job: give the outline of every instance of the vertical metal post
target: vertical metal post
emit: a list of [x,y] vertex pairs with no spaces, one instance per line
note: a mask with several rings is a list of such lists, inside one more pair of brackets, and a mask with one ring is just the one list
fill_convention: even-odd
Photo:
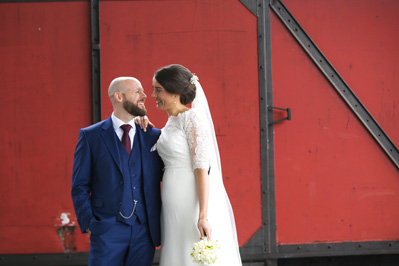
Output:
[[[275,179],[274,156],[274,126],[269,122],[273,121],[273,112],[269,111],[269,107],[273,106],[273,95],[272,72],[271,28],[271,11],[269,7],[269,1],[265,1],[263,10],[264,14],[263,29],[264,27],[265,41],[264,39],[265,46],[264,48],[266,61],[265,63],[266,71],[265,75],[266,83],[266,110],[262,110],[266,114],[267,120],[265,121],[267,130],[266,129],[267,139],[267,155],[261,160],[266,160],[265,164],[262,168],[266,176],[262,176],[262,180],[266,180],[268,193],[267,198],[268,213],[267,220],[269,222],[268,229],[269,255],[270,253],[274,258],[277,254],[276,229],[276,215],[275,192]],[[277,260],[273,259],[269,259],[269,263],[272,263],[273,266],[277,266]]]
[[268,110],[273,106],[272,89],[272,72],[271,49],[271,29],[269,0],[240,0],[257,18],[258,59],[259,95],[260,134],[261,168],[262,214],[262,227],[260,231],[261,237],[254,238],[253,241],[260,239],[262,247],[262,254],[252,254],[258,258],[265,258],[265,265],[276,266],[277,262],[276,222],[275,203],[275,194],[274,189],[275,185],[274,174],[274,149],[273,126],[273,112]]
[[268,107],[273,105],[272,92],[271,45],[270,12],[268,1],[262,0],[258,0],[258,7],[257,11],[258,17],[258,55],[259,77],[259,94],[260,108],[261,164],[262,197],[263,237],[264,253],[269,254],[276,254],[277,250],[276,239],[275,210],[274,175],[274,153],[273,126],[269,125],[269,121],[273,121],[273,113],[268,111]]
[[100,69],[101,71],[100,64],[100,41],[99,18],[99,0],[91,0],[91,41],[92,47],[91,45],[92,63],[92,119],[93,123],[101,121],[101,78]]

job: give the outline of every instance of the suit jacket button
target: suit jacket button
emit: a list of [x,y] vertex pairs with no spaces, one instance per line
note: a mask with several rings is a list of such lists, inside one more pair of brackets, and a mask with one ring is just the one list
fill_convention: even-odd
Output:
[[137,175],[134,174],[132,174],[132,178],[133,178]]
[[120,185],[123,185],[125,183],[122,181],[120,181]]
[[119,207],[121,204],[120,200],[117,204],[118,204]]
[[132,166],[135,164],[132,162],[129,164]]

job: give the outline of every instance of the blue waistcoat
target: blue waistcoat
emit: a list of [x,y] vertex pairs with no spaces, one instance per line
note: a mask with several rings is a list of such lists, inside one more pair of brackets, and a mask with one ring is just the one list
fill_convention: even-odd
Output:
[[142,224],[147,223],[147,214],[144,193],[142,175],[141,149],[139,139],[138,141],[137,132],[134,137],[133,146],[130,156],[128,154],[126,150],[120,141],[118,142],[123,174],[123,194],[120,211],[117,220],[130,225],[138,218]]

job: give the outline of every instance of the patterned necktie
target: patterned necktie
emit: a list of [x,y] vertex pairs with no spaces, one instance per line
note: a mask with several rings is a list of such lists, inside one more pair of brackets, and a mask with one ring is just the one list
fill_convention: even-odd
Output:
[[122,140],[121,140],[123,145],[130,156],[131,150],[131,141],[129,136],[129,132],[131,128],[131,125],[127,124],[123,124],[125,125],[121,125],[122,130],[124,131],[123,133]]

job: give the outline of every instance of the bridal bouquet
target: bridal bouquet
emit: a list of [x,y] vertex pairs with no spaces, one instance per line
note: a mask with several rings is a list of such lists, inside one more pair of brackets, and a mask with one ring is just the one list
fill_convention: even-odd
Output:
[[192,248],[191,256],[194,262],[204,265],[211,265],[215,263],[217,259],[218,253],[218,249],[219,251],[220,247],[217,240],[207,240],[206,238],[203,240],[201,240],[195,243],[194,244]]

